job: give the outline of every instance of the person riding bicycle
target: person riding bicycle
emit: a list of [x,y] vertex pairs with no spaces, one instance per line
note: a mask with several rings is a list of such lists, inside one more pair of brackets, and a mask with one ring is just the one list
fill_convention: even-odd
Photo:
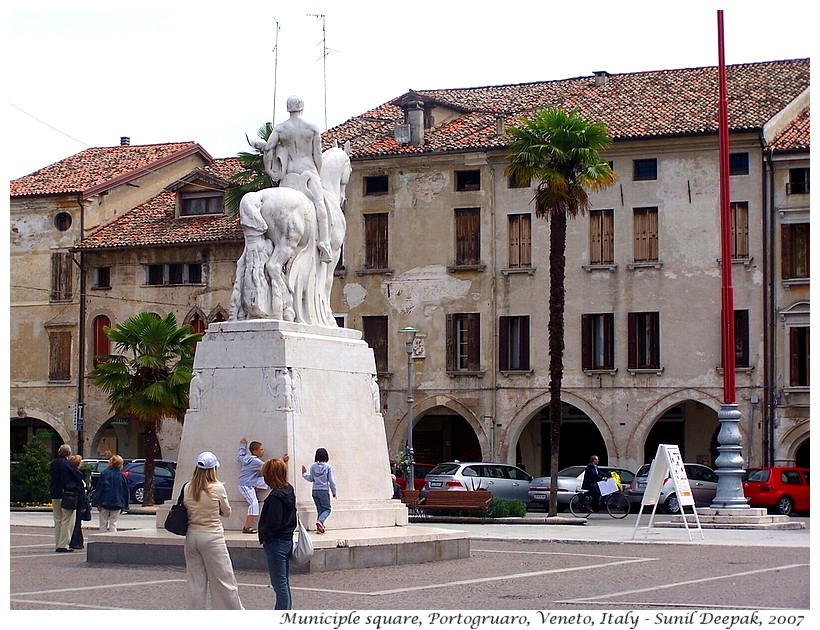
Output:
[[599,459],[597,455],[592,455],[590,461],[585,470],[582,485],[582,489],[588,491],[591,497],[591,505],[586,509],[589,513],[598,511],[600,506],[601,492],[597,483],[609,478],[601,473],[598,468]]

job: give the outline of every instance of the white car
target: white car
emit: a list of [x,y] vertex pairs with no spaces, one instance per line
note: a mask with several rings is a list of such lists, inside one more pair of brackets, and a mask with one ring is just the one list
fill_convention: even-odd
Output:
[[[558,484],[557,499],[560,508],[567,508],[573,495],[580,491],[586,466],[570,466],[559,471],[557,480]],[[551,476],[533,478],[529,492],[530,503],[541,504],[548,507],[550,495]],[[628,486],[636,475],[629,470],[615,467],[599,466],[599,472],[608,477],[612,471],[617,472],[624,487]]]

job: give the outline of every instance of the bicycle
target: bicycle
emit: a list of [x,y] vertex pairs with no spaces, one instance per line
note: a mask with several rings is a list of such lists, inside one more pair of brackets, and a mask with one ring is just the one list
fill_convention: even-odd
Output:
[[[618,519],[624,519],[630,512],[630,502],[627,496],[621,490],[601,497],[600,501],[602,502],[608,514],[612,517]],[[589,511],[588,509],[591,505],[592,495],[586,490],[581,490],[571,498],[569,505],[569,509],[572,515],[578,518],[585,518],[589,516]]]

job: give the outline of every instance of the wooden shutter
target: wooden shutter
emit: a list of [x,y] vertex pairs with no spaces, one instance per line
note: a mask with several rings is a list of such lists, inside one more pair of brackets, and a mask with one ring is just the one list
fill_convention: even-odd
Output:
[[107,316],[102,315],[95,318],[93,322],[93,366],[97,367],[101,361],[100,361],[97,356],[110,354],[110,340],[104,331],[105,327],[110,327],[111,323]]
[[71,351],[72,333],[69,331],[57,331],[49,333],[49,380],[54,381],[68,381],[71,377]]
[[601,258],[600,263],[605,264],[614,264],[614,210],[604,210],[601,214],[602,218],[601,229]]
[[524,370],[530,370],[530,331],[529,326],[530,320],[529,316],[520,317],[520,333],[519,346],[520,350],[519,365],[519,369]]
[[592,368],[592,335],[591,316],[588,314],[581,314],[581,336],[582,334],[581,345],[582,359],[581,364],[582,370],[587,370]]
[[51,281],[52,279],[50,299],[53,301],[61,301],[70,300],[73,294],[72,285],[73,271],[71,267],[71,254],[68,252],[54,252],[51,257]]
[[479,264],[480,260],[480,208],[462,208],[455,210],[456,226],[456,264],[461,265],[472,265]]
[[376,214],[369,214],[364,216],[365,226],[365,268],[370,269],[386,269],[388,265],[388,216],[385,212]]
[[731,204],[732,226],[732,258],[748,258],[749,253],[748,248],[749,231],[748,218],[748,203],[744,202],[736,202]]
[[614,314],[608,313],[603,315],[604,335],[604,364],[602,367],[605,369],[614,369]]
[[467,367],[468,371],[480,371],[480,313],[471,313],[466,315],[468,344],[467,355]]
[[510,316],[499,316],[499,370],[510,370],[510,355],[509,351],[510,347]]
[[387,336],[387,328],[388,318],[385,316],[363,316],[363,337],[373,350],[376,364],[377,371],[382,373],[387,372],[388,355]]
[[456,341],[454,337],[455,333],[455,319],[453,314],[446,314],[446,362],[447,370],[452,371],[456,370]]
[[637,328],[638,320],[637,313],[629,312],[628,316],[628,366],[631,370],[637,368],[637,362],[638,358],[637,353]]

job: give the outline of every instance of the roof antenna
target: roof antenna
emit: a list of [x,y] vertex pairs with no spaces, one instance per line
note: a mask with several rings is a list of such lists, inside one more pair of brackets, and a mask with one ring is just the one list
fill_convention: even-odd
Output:
[[275,45],[273,50],[274,54],[274,82],[273,103],[273,107],[271,123],[271,129],[275,125],[276,117],[275,113],[276,109],[277,82],[278,62],[278,41],[280,26],[278,21],[275,17],[273,18],[276,25],[276,32]]
[[316,17],[322,20],[323,40],[322,38],[323,52],[322,57],[323,61],[324,85],[324,105],[325,127],[326,131],[328,127],[327,114],[327,81],[326,60],[330,49],[327,48],[326,43],[326,27],[325,14],[315,14],[309,13],[308,16]]

